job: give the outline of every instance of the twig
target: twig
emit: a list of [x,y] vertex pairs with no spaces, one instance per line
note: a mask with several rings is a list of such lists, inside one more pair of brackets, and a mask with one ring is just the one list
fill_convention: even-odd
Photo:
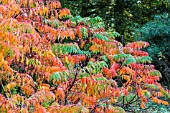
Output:
[[90,113],[94,113],[95,109],[99,106],[99,103],[103,103],[108,101],[108,98],[104,99],[103,101],[99,101],[90,112]]
[[[2,87],[5,93],[4,84],[3,86],[3,84],[1,79],[0,79]],[[5,94],[7,98],[9,101],[9,98],[7,94],[6,93]]]
[[136,98],[137,94],[129,101],[129,102],[125,104],[125,108],[126,107],[130,104],[131,104],[136,101],[138,100],[137,98],[134,102],[133,100]]
[[124,103],[125,96],[123,96],[123,103],[122,108],[124,108],[125,102]]
[[69,87],[67,92],[64,93],[66,93],[65,96],[65,100],[64,104],[67,105],[67,98],[69,94],[69,93],[73,87],[76,81],[78,75],[79,75],[80,71],[79,72],[78,74],[76,70],[76,73],[73,81],[71,85],[68,85],[71,87]]

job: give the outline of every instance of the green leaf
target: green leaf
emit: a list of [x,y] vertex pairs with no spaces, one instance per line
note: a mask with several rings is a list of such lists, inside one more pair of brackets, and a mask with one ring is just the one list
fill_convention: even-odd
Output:
[[71,21],[79,23],[83,21],[83,18],[81,16],[77,16],[71,19],[73,20]]
[[134,98],[135,94],[131,93],[129,94],[128,95],[123,98],[125,98],[125,102],[128,103],[129,102]]
[[50,77],[50,81],[55,80],[61,80],[61,77],[59,73],[57,72],[55,73],[53,73]]
[[[103,66],[108,67],[107,63],[104,61],[99,61],[94,63],[90,61],[90,63],[89,61],[86,68],[85,66],[82,70],[83,74],[84,73],[94,74],[101,73],[102,70],[101,70]],[[87,71],[86,72],[86,70],[87,70]]]
[[164,96],[165,97],[169,99],[170,99],[170,94],[165,90],[160,90],[160,91]]
[[88,37],[88,32],[86,28],[84,27],[81,28],[81,32],[84,40],[85,39]]
[[56,29],[59,25],[58,21],[56,19],[55,20],[54,19],[52,23]]
[[102,35],[102,34],[97,33],[93,35],[95,36],[92,38],[96,38],[101,39],[105,41],[108,41],[109,39],[107,37]]
[[12,49],[10,49],[9,53],[10,55],[10,59],[12,57],[14,53]]
[[108,62],[108,57],[105,55],[99,57],[104,60],[106,62]]
[[117,32],[116,31],[112,32],[105,32],[105,36],[107,36],[107,37],[115,39],[115,37],[119,37],[121,35]]
[[150,71],[149,74],[152,76],[157,76],[162,77],[160,72],[157,70],[152,70],[154,71]]
[[94,19],[98,22],[101,22],[102,20],[102,18],[98,16],[97,15]]
[[44,23],[48,25],[50,23],[48,19],[44,19]]
[[50,103],[48,102],[44,102],[43,105],[43,107],[48,108],[50,105]]
[[29,65],[34,64],[35,59],[34,61],[34,59],[29,59],[29,64],[28,62]]
[[157,86],[153,84],[146,84],[146,87],[154,90],[158,90],[158,86]]
[[100,106],[104,107],[108,106],[104,103],[99,104]]
[[148,98],[150,97],[150,93],[147,91],[145,91],[144,94],[145,97]]
[[[118,111],[118,113],[125,113],[124,109],[122,107],[112,106],[112,109]],[[109,107],[110,109],[110,106]]]
[[127,66],[132,63],[136,63],[136,60],[132,57],[133,58],[128,58],[123,62],[122,66],[128,65]]
[[90,56],[92,54],[88,51],[84,51],[80,50],[79,46],[71,43],[72,44],[53,44],[51,48],[53,52],[59,54],[57,53],[68,54],[73,54],[71,53],[78,54],[82,54]]
[[137,57],[136,60],[137,63],[151,63],[152,59],[151,57],[147,56],[143,56],[141,57]]
[[117,54],[113,56],[113,59],[119,62],[122,61],[124,61],[122,65],[124,66],[125,65],[129,65],[129,64],[134,62],[135,64],[136,61],[134,57],[130,54]]
[[104,77],[99,77],[94,79],[98,80],[96,81],[108,80]]

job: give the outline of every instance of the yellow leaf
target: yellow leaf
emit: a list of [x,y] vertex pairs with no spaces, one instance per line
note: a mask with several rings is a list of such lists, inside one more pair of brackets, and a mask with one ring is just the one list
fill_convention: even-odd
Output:
[[26,58],[26,65],[29,65],[29,60],[30,59]]
[[3,53],[1,51],[0,53],[0,67],[3,65],[4,61]]
[[24,54],[22,53],[21,59],[21,63],[24,63]]
[[99,48],[97,45],[92,45],[90,48],[91,51],[96,52],[100,49]]
[[12,83],[7,84],[6,88],[9,90],[14,88],[17,84],[14,82],[10,82]]

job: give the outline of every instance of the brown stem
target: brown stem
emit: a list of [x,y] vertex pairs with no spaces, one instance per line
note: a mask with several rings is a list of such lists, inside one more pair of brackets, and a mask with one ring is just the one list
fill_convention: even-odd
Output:
[[[0,80],[1,84],[4,91],[5,92],[4,86],[1,79]],[[5,93],[6,96],[9,101],[9,98],[7,94]]]
[[73,87],[76,81],[77,77],[80,72],[78,73],[77,74],[77,70],[73,81],[71,84],[70,86],[69,84],[69,87],[67,91],[65,93],[65,97],[64,102],[65,100],[64,104],[67,105],[68,103],[67,98],[69,94],[69,93]]
[[103,103],[108,101],[108,98],[104,99],[103,101],[99,101],[90,112],[91,113],[95,113],[96,108],[98,107],[100,102]]
[[124,108],[125,102],[124,103],[125,99],[124,101],[125,97],[124,95],[123,97],[123,103],[122,108]]
[[137,93],[125,106],[126,107],[130,104],[131,104],[139,99],[133,100],[137,97]]

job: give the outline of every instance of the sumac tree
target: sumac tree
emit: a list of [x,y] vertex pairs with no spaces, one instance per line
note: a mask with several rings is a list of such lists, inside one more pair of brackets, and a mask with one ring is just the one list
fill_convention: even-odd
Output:
[[115,40],[115,37],[120,35],[116,32],[107,32],[104,28],[104,23],[100,17],[91,18],[73,17],[68,8],[62,8],[60,2],[56,0],[45,1],[41,0],[36,1],[32,0],[1,0],[0,11],[0,92],[0,112],[25,112],[44,113],[48,112],[52,113],[61,112],[88,112],[95,113],[104,112],[108,113],[119,112],[125,112],[124,110],[136,101],[140,101],[141,108],[145,108],[145,104],[147,104],[148,99],[152,99],[153,102],[160,104],[169,105],[167,101],[161,99],[160,97],[165,97],[170,98],[168,91],[163,88],[158,82],[161,75],[159,71],[155,69],[151,63],[152,59],[148,56],[147,52],[140,50],[144,47],[149,46],[149,43],[140,41],[131,43],[124,46],[119,42]]

